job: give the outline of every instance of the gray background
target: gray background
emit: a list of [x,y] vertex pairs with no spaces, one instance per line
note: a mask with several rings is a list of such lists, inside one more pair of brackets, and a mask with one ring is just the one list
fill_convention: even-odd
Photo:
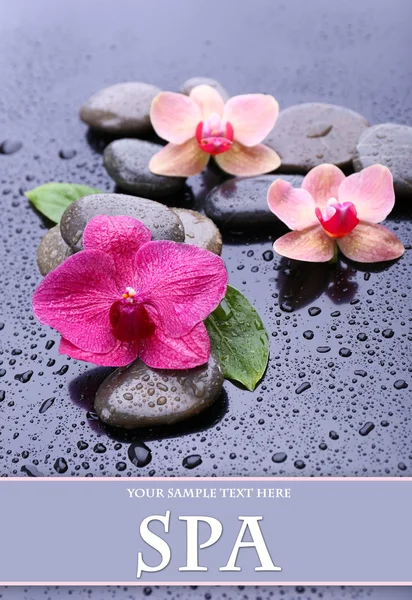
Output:
[[[139,534],[140,523],[146,517],[171,511],[170,532],[166,536],[159,522],[151,525],[151,529],[166,539],[172,551],[171,561],[165,569],[156,573],[143,573],[140,582],[190,582],[219,581],[264,583],[269,582],[410,582],[412,575],[412,557],[407,550],[412,534],[412,520],[408,517],[412,503],[412,481],[292,481],[284,483],[272,481],[254,482],[250,478],[242,481],[200,480],[194,482],[171,479],[167,481],[137,480],[127,482],[122,480],[56,482],[52,481],[0,481],[2,504],[0,563],[0,580],[17,582],[136,582],[137,553],[141,549],[146,563],[155,565],[159,563],[159,554],[142,541]],[[208,572],[185,573],[177,569],[185,564],[184,544],[186,528],[177,518],[185,515],[204,515],[217,517],[224,526],[222,537],[214,546],[200,551],[200,565],[208,567]],[[219,572],[219,567],[226,564],[240,527],[238,515],[263,515],[261,528],[275,565],[283,569],[277,573],[255,572],[255,566],[259,566],[254,549],[240,549],[238,564],[242,572]],[[242,499],[167,499],[167,491],[170,487],[182,489],[194,488],[265,487],[291,487],[291,499]],[[128,488],[163,488],[166,498],[129,498]],[[208,527],[200,525],[200,540],[208,539]],[[16,528],[16,520],[26,513],[29,504],[31,513]],[[81,536],[86,527],[88,541],[82,542]]]

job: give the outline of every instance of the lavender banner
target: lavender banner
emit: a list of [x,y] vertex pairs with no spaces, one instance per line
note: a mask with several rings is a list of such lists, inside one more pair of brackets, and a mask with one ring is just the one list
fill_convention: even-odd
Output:
[[129,585],[168,584],[359,584],[412,585],[412,562],[410,548],[412,536],[412,479],[255,478],[131,478],[55,478],[37,479],[1,478],[0,483],[1,505],[0,584],[14,585],[59,584]]

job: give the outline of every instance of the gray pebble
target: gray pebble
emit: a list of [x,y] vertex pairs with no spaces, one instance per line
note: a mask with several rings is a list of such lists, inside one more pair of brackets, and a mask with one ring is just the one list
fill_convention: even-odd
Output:
[[52,227],[41,240],[37,252],[37,263],[41,274],[44,276],[61,264],[67,257],[73,254],[73,252],[63,239],[60,233],[60,228],[58,224],[57,226]]
[[113,85],[99,91],[89,98],[81,107],[80,114],[81,119],[92,128],[112,134],[119,135],[129,134],[138,135],[146,134],[152,130],[150,119],[150,109],[153,98],[162,90],[150,84],[139,82],[126,82]]
[[67,244],[76,251],[81,250],[82,246],[82,235],[87,222],[97,215],[107,215],[111,216],[122,215],[133,217],[142,221],[151,231],[154,240],[165,239],[180,242],[184,242],[184,228],[178,216],[167,207],[155,201],[139,197],[120,194],[112,194],[96,194],[83,197],[71,204],[65,211],[61,219],[60,226],[61,235]]
[[341,167],[346,167],[351,163],[356,151],[356,145],[360,137],[369,126],[367,120],[358,113],[343,107],[320,103],[308,103],[290,107],[280,112],[278,119],[274,128],[265,143],[277,151],[281,158],[282,162],[281,168],[283,172],[305,173],[317,165],[324,163],[331,163]]
[[198,212],[193,210],[180,208],[171,209],[178,215],[183,224],[185,232],[185,243],[192,244],[210,251],[220,256],[222,249],[222,237],[219,230],[212,220]]
[[267,194],[270,186],[276,179],[283,179],[290,182],[295,187],[300,187],[304,177],[297,175],[279,175],[274,176],[268,175],[250,178],[233,178],[217,186],[210,191],[205,200],[205,211],[208,217],[214,221],[219,227],[234,230],[239,230],[270,224],[279,224],[279,220],[270,210],[267,203]]
[[361,137],[358,142],[357,149],[357,153],[353,161],[355,171],[359,171],[374,164],[379,163],[389,168],[393,176],[395,193],[399,197],[412,197],[412,127],[404,125],[391,123],[386,123],[373,126],[366,131]]
[[109,425],[129,429],[162,425],[170,425],[197,415],[215,402],[220,394],[224,380],[220,367],[211,355],[207,364],[190,370],[155,370],[147,366],[139,359],[127,367],[117,369],[106,379],[97,391],[94,406],[96,412],[101,420]]
[[129,192],[147,198],[155,199],[174,194],[182,188],[187,179],[180,177],[171,177],[155,175],[149,169],[149,163],[152,156],[161,150],[163,146],[151,142],[134,139],[121,139],[110,143],[106,148],[104,154],[104,165],[108,173],[119,186]]
[[202,85],[208,85],[216,89],[220,94],[225,101],[230,97],[227,91],[217,80],[211,78],[203,77],[194,77],[185,81],[180,87],[179,92],[184,94],[189,95],[192,89],[197,86]]

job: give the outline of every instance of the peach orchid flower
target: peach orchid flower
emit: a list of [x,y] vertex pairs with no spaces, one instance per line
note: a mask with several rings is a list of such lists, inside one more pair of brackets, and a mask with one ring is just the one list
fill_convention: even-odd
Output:
[[274,97],[264,94],[252,94],[235,96],[225,103],[217,90],[207,85],[201,85],[194,88],[188,97],[180,93],[162,92],[153,99],[150,116],[153,127],[159,136],[170,143],[152,157],[149,167],[152,172],[159,175],[188,177],[200,173],[206,166],[211,155],[223,171],[236,176],[254,176],[270,172],[278,168],[281,162],[277,153],[261,143],[274,127],[278,114],[278,104]]
[[404,247],[397,237],[389,230],[378,223],[385,219],[393,208],[395,199],[392,176],[388,168],[379,164],[373,165],[359,172],[346,177],[339,168],[331,164],[323,164],[314,168],[305,176],[301,189],[295,189],[286,181],[278,179],[270,187],[268,193],[268,203],[271,211],[293,231],[279,238],[274,244],[274,248],[277,253],[288,258],[310,262],[328,262],[335,256],[338,248],[349,259],[363,263],[381,262],[396,259],[403,255]]

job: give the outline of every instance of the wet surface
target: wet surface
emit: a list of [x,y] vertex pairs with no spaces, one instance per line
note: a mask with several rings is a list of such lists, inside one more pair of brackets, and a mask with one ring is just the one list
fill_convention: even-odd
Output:
[[[297,53],[286,71],[272,59],[262,60],[260,45],[240,72],[232,69],[239,47],[221,61],[218,57],[218,36],[193,42],[203,52],[202,65],[193,65],[189,56],[184,69],[169,69],[171,58],[160,51],[171,37],[162,18],[157,59],[143,51],[149,41],[141,25],[119,38],[120,21],[111,22],[112,40],[108,40],[99,27],[107,18],[99,13],[91,36],[75,8],[64,7],[65,19],[80,19],[75,34],[52,3],[42,2],[46,10],[41,26],[48,36],[30,31],[36,15],[29,2],[23,15],[11,7],[3,28],[1,62],[7,86],[1,100],[1,126],[5,138],[22,140],[23,148],[11,155],[0,156],[1,197],[2,317],[0,370],[1,424],[0,458],[2,475],[21,475],[34,466],[39,473],[52,476],[62,472],[58,458],[68,463],[63,475],[187,475],[183,459],[195,453],[203,459],[193,472],[197,475],[412,475],[412,423],[410,341],[411,250],[398,263],[365,268],[343,261],[337,266],[297,264],[273,255],[271,248],[276,231],[225,233],[223,255],[233,284],[257,306],[271,336],[271,360],[265,377],[253,394],[226,381],[221,400],[209,413],[175,429],[145,430],[133,435],[110,431],[99,423],[92,411],[93,392],[108,371],[58,355],[58,334],[36,322],[31,312],[31,293],[40,280],[36,265],[36,248],[48,225],[32,210],[22,192],[47,181],[58,180],[82,183],[113,192],[114,185],[103,168],[101,152],[108,140],[89,131],[77,116],[82,100],[97,88],[132,76],[174,89],[190,74],[203,73],[217,76],[233,93],[264,89],[277,95],[281,105],[313,98],[344,103],[372,120],[409,120],[411,106],[404,80],[406,65],[399,61],[374,99],[358,76],[356,91],[350,85],[353,74],[336,66],[320,80],[316,64],[310,82],[302,72],[291,90],[292,70],[297,68]],[[301,45],[322,56],[334,44],[330,37],[342,38],[345,31],[359,46],[384,16],[378,9],[368,25],[363,11],[345,29],[334,14],[333,37],[325,20],[317,49],[309,39]],[[201,208],[206,191],[223,179],[215,167],[201,176],[189,179],[185,193],[171,201],[187,207]],[[411,217],[404,202],[387,223],[410,249],[412,238]],[[128,458],[128,443],[150,440],[151,463],[137,469]],[[252,32],[262,34],[273,55],[276,49],[262,14],[254,17]],[[276,11],[261,3],[276,22],[291,22],[284,7]],[[130,54],[133,47],[142,48],[137,64]],[[61,159],[62,149],[76,150],[74,157]],[[288,456],[281,464],[271,458],[280,451]],[[396,34],[385,21],[387,36]],[[104,444],[105,452],[96,452],[97,444]],[[183,51],[179,45],[174,51],[177,59]],[[391,101],[384,94],[392,88]],[[118,462],[128,465],[119,472]],[[381,57],[379,52],[369,71]],[[382,70],[373,77],[383,77]]]
[[[220,401],[201,417],[169,429],[120,434],[100,425],[91,409],[95,390],[111,370],[70,360],[58,354],[58,334],[36,322],[31,311],[31,294],[41,278],[36,267],[36,247],[49,226],[29,205],[23,191],[52,180],[81,183],[109,191],[116,189],[102,166],[102,153],[110,138],[89,132],[77,115],[81,104],[94,92],[111,83],[135,79],[149,82],[166,89],[177,89],[187,77],[203,75],[217,78],[232,94],[259,91],[274,93],[282,108],[299,102],[320,101],[344,105],[364,115],[372,124],[389,121],[410,124],[412,113],[410,39],[411,4],[406,0],[333,3],[323,0],[305,3],[260,1],[251,5],[230,0],[219,4],[219,19],[214,18],[211,6],[182,1],[177,11],[169,11],[169,3],[100,2],[90,0],[87,5],[26,0],[15,4],[2,2],[0,25],[0,68],[3,86],[0,101],[0,143],[13,141],[13,153],[0,153],[0,288],[2,293],[0,327],[0,474],[4,476],[114,476],[165,475],[412,476],[411,321],[412,227],[410,210],[404,200],[387,223],[408,248],[398,263],[364,269],[342,260],[338,266],[306,266],[274,256],[271,250],[276,231],[225,233],[223,255],[233,284],[257,306],[271,337],[271,357],[266,376],[253,394],[226,381]],[[193,598],[253,597],[320,598],[324,592],[318,590],[235,590],[189,591]],[[200,209],[208,189],[224,180],[214,167],[201,176],[188,179],[184,193],[170,202],[188,208]],[[356,589],[335,596],[341,598],[386,597],[380,591]],[[150,460],[134,460],[136,448],[149,448]],[[183,591],[173,590],[167,597],[184,597]],[[41,597],[57,597],[54,591]],[[158,589],[153,597],[163,597]]]

